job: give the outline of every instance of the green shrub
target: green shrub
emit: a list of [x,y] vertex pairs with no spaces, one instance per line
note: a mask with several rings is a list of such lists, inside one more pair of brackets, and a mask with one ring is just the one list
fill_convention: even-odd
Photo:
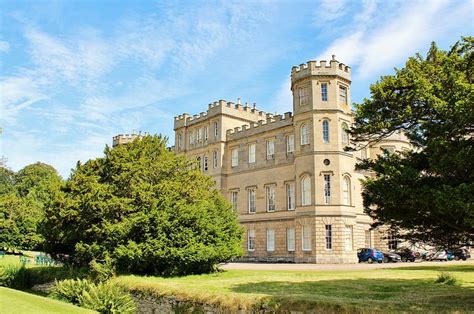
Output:
[[8,264],[0,266],[0,286],[2,286],[20,289],[24,288],[27,284],[28,279],[27,278],[27,273],[24,264]]
[[135,313],[136,307],[130,295],[121,288],[109,282],[105,283],[101,283],[97,285],[93,285],[89,291],[84,290],[81,296],[80,294],[80,306],[86,308],[94,310],[100,313]]
[[104,261],[104,262],[101,263],[94,260],[90,263],[90,271],[89,275],[92,280],[96,283],[105,282],[115,276],[115,269],[112,258],[106,257]]
[[444,284],[449,285],[453,285],[457,284],[458,280],[456,277],[448,272],[441,272],[436,279],[435,282],[436,283]]
[[63,300],[79,306],[97,311],[101,313],[134,313],[136,309],[134,302],[130,295],[121,288],[109,282],[107,282],[96,284],[88,280],[82,279],[64,280],[56,283],[56,284],[51,291],[51,296],[57,299]]

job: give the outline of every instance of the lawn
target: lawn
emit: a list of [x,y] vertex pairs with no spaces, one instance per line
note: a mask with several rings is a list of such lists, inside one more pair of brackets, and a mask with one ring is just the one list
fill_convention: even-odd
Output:
[[0,287],[0,313],[13,313],[17,314],[28,313],[33,313],[37,314],[46,313],[66,313],[70,314],[77,313],[96,313],[93,311],[82,309],[70,304],[47,298],[11,289],[3,287]]
[[[395,269],[383,269],[348,271],[261,271],[231,270],[213,274],[171,278],[128,276],[120,276],[115,279],[116,283],[132,291],[153,294],[157,296],[175,296],[179,299],[193,301],[199,303],[213,304],[230,311],[238,309],[255,309],[263,306],[282,311],[293,310],[307,310],[314,309],[325,312],[370,312],[387,311],[451,312],[455,311],[466,312],[474,312],[474,265],[465,265],[430,266],[418,266]],[[454,285],[437,284],[433,282],[441,271],[447,271],[458,278],[458,284]]]

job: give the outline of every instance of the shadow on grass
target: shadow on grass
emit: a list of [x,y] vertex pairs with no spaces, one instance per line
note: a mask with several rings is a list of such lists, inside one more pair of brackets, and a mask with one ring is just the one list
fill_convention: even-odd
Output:
[[312,310],[328,312],[353,312],[404,311],[431,311],[435,312],[456,311],[474,311],[474,288],[436,284],[431,280],[414,279],[408,280],[378,278],[376,279],[328,280],[324,281],[289,282],[272,281],[241,284],[233,286],[232,291],[240,293],[263,294],[268,296],[264,298],[264,303],[274,309],[285,311],[297,310],[304,311]]
[[[474,273],[474,264],[456,265],[445,265],[440,262],[440,265],[430,266],[414,266],[399,268],[391,268],[391,270],[409,271],[410,270],[426,270],[437,271],[458,272],[470,272]],[[385,269],[388,270],[389,268]]]

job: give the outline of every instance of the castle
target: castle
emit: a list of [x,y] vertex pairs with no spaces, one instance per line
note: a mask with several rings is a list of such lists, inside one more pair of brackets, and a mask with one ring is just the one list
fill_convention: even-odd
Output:
[[207,111],[193,116],[183,114],[176,117],[174,122],[175,140],[174,152],[199,161],[201,170],[211,176],[222,193],[232,204],[245,231],[244,252],[243,260],[259,261],[322,263],[357,263],[356,249],[366,247],[389,248],[397,243],[382,230],[371,230],[372,219],[363,213],[360,181],[366,174],[355,170],[355,164],[361,159],[374,158],[385,150],[389,152],[409,148],[409,143],[402,134],[395,134],[383,140],[356,151],[344,151],[350,140],[348,130],[354,118],[350,103],[351,68],[337,61],[333,56],[332,61],[311,61],[291,69],[291,89],[293,96],[293,113],[275,115],[258,110],[255,105],[242,105],[239,100],[236,104],[222,100],[208,105]]

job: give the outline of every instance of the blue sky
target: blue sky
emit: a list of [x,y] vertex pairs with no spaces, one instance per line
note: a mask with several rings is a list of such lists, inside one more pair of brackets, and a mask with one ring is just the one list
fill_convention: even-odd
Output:
[[353,71],[352,100],[358,102],[368,95],[368,86],[382,75],[392,73],[394,67],[401,67],[407,58],[418,52],[425,53],[433,40],[446,49],[462,36],[473,34],[474,1],[354,1],[344,0],[322,1],[131,1],[24,1],[0,0],[0,125],[4,132],[0,136],[0,154],[8,158],[7,165],[15,171],[35,161],[47,162],[56,168],[66,178],[77,161],[98,157],[114,135],[139,130],[172,136],[173,116],[186,112],[193,114],[206,110],[208,103],[221,99],[235,101],[239,97],[266,111],[283,113],[292,109],[288,79],[291,67],[312,59],[329,59],[334,53],[338,60],[351,66]]

